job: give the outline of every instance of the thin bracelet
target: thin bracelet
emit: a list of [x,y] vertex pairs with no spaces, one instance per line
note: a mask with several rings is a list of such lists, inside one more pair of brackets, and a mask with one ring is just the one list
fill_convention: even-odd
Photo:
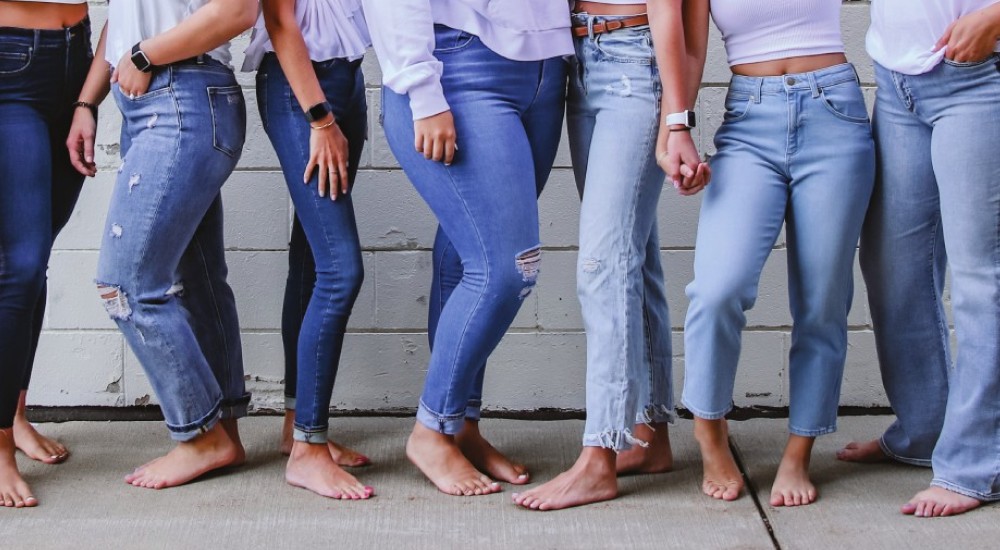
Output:
[[337,122],[336,121],[335,118],[329,122],[320,126],[314,126],[310,125],[311,130],[319,130],[331,127],[333,125]]
[[82,100],[80,101],[76,101],[71,105],[75,108],[81,108],[81,107],[89,109],[93,115],[96,120],[98,113],[98,109],[97,105]]
[[668,128],[668,132],[672,133],[675,132],[691,132],[693,128],[685,127],[687,128],[682,128],[676,129],[672,128]]

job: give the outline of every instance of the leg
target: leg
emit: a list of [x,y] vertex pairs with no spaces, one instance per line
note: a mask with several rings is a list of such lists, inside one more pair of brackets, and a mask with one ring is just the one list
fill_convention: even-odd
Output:
[[1000,233],[1000,161],[989,146],[1000,138],[1000,111],[993,101],[1000,77],[992,61],[975,67],[955,67],[943,64],[927,76],[937,79],[938,89],[952,91],[937,104],[931,151],[939,191],[944,239],[948,253],[957,348],[955,366],[951,373],[946,412],[940,436],[932,456],[933,478],[930,489],[921,493],[903,508],[904,512],[926,517],[958,514],[977,507],[980,503],[1000,500],[1000,453],[1000,341]]
[[[286,456],[291,452],[293,441],[292,436],[296,406],[295,397],[297,389],[297,359],[299,335],[306,308],[312,296],[316,278],[315,263],[299,219],[296,214],[292,225],[288,259],[288,272],[283,302],[281,326],[285,370],[284,381],[285,408],[284,421],[279,451]],[[264,97],[258,96],[258,102],[263,110],[266,106]],[[259,82],[258,86],[264,85]]]
[[929,153],[931,136],[930,127],[910,112],[901,99],[891,73],[877,66],[879,87],[873,124],[877,157],[876,183],[861,236],[860,261],[866,284],[883,383],[897,418],[878,441],[850,444],[837,455],[842,460],[869,462],[889,458],[915,465],[927,465],[941,429],[948,392],[949,346],[948,325],[941,296],[944,287],[946,258],[939,211],[939,199]]

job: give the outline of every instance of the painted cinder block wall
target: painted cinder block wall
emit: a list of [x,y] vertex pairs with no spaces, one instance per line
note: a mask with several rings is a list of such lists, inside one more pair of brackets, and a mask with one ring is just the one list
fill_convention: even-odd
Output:
[[[368,86],[370,136],[354,192],[367,276],[352,317],[333,403],[336,409],[373,411],[415,408],[428,356],[426,320],[434,220],[393,158],[378,123],[380,71],[372,53],[363,64]],[[111,100],[102,105],[99,125],[98,176],[88,181],[73,217],[56,244],[50,263],[50,298],[29,401],[35,406],[134,406],[157,402],[142,369],[99,303],[93,281],[107,204],[119,162],[119,115]],[[585,341],[575,289],[578,202],[565,140],[540,205],[544,251],[540,281],[491,360],[484,405],[492,410],[531,411],[542,408],[583,409],[584,403]],[[241,319],[248,385],[257,411],[281,408],[283,364],[279,327],[291,209],[276,157],[260,125],[251,74],[241,74],[249,115],[248,140],[237,170],[224,188],[227,256]],[[788,406],[787,363],[791,326],[785,281],[786,253],[782,237],[776,245],[762,277],[759,300],[750,315],[735,398],[737,406]],[[674,364],[678,395],[683,374],[683,340],[681,331],[687,303],[683,290],[691,278],[699,198],[683,198],[666,189],[660,204],[661,243],[674,330]],[[850,317],[850,348],[841,404],[861,407],[884,406],[863,282],[856,271],[856,296]],[[702,124],[694,136],[704,152],[713,153],[711,135],[720,122],[729,73],[719,34],[713,31],[708,65],[698,106]],[[856,64],[870,101],[873,78],[871,63],[864,51],[864,37],[868,24],[868,2],[848,1],[842,11],[848,56]],[[91,2],[95,36],[106,19],[106,3]],[[240,66],[247,36],[234,43],[235,65]]]

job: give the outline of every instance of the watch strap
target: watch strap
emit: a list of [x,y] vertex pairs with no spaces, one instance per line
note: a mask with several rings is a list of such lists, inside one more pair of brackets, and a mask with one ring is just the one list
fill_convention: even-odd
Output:
[[668,114],[665,118],[665,124],[669,126],[680,125],[690,128],[696,127],[696,115],[694,111],[686,110],[681,112]]
[[311,107],[304,112],[305,117],[309,123],[316,122],[324,118],[332,112],[332,105],[327,101],[323,101]]
[[131,53],[131,60],[138,70],[145,73],[151,72],[155,66],[151,62],[146,54],[141,50],[140,46],[141,42],[137,42],[132,48]]

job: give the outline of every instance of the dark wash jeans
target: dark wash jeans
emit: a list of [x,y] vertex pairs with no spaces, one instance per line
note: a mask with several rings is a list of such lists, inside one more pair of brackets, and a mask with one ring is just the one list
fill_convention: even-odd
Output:
[[54,238],[67,221],[78,198],[84,177],[71,166],[65,144],[74,111],[72,104],[77,98],[92,60],[89,19],[62,31],[0,28],[0,428],[9,428],[12,424],[20,391],[28,387],[45,306],[47,265]]
[[[286,407],[295,409],[295,440],[324,444],[327,440],[329,408],[348,320],[363,281],[361,248],[350,193],[332,201],[329,195],[319,197],[316,171],[306,186],[301,180],[309,159],[311,131],[275,54],[266,54],[257,73],[258,104],[265,129],[277,153],[296,212],[290,249],[289,270],[282,326],[286,355]],[[314,70],[339,126],[349,143],[349,180],[353,185],[367,133],[367,110],[361,60],[332,59],[313,63]]]

